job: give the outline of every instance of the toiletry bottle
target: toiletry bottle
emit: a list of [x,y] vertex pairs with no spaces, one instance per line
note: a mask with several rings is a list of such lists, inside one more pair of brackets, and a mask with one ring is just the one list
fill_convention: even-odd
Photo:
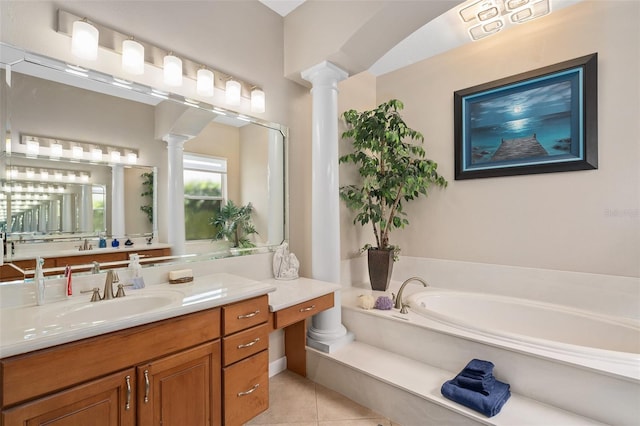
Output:
[[70,266],[66,264],[64,275],[66,279],[66,293],[67,297],[68,297],[72,296],[73,292],[72,291],[72,271]]
[[131,284],[133,285],[133,289],[140,289],[145,287],[144,281],[142,275],[142,270],[141,266],[139,262],[139,256],[136,252],[130,255],[130,259],[129,268],[131,279]]
[[43,269],[44,263],[44,259],[41,257],[36,257],[36,267],[35,272],[34,279],[36,286],[36,297],[37,305],[44,305],[45,299],[45,285]]

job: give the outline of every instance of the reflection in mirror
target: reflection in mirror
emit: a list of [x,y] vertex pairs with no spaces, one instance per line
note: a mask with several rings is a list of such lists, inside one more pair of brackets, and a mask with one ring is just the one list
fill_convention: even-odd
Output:
[[[192,156],[206,159],[210,164],[225,163],[217,172],[217,187],[212,192],[186,193],[185,206],[201,203],[199,215],[187,217],[188,243],[186,252],[218,257],[231,255],[228,243],[211,241],[219,232],[213,224],[220,208],[229,201],[241,206],[252,204],[252,219],[256,232],[251,238],[257,250],[276,246],[286,239],[286,128],[189,100],[134,83],[126,82],[89,70],[71,73],[65,64],[13,48],[22,53],[23,61],[13,61],[8,79],[4,60],[0,61],[2,82],[9,80],[12,84],[3,86],[2,110],[7,140],[0,159],[0,230],[7,240],[16,242],[13,259],[21,259],[20,253],[28,251],[29,257],[40,256],[50,257],[61,250],[43,242],[54,241],[64,243],[71,236],[75,245],[68,245],[77,251],[78,241],[87,238],[97,247],[99,236],[122,238],[153,236],[153,243],[160,247],[166,239],[167,225],[165,203],[167,179],[167,144],[161,140],[168,134],[185,135],[184,151]],[[96,149],[102,149],[102,158],[92,156]],[[4,260],[11,261],[12,253],[7,249]],[[28,144],[29,139],[38,142],[39,151],[35,152],[35,144]],[[22,202],[25,194],[31,197],[30,204]],[[119,151],[119,160],[110,155],[113,150]],[[56,154],[58,146],[62,145],[63,156]],[[184,161],[185,173],[189,173],[188,161]],[[189,232],[201,226],[202,232]]]

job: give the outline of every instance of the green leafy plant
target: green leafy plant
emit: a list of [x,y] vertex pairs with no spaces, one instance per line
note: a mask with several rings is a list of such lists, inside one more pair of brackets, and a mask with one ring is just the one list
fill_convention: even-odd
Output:
[[217,216],[213,218],[211,224],[217,227],[218,231],[216,239],[224,238],[232,243],[232,247],[245,248],[255,247],[255,245],[248,237],[253,234],[258,234],[251,220],[251,215],[253,211],[253,207],[251,203],[244,206],[238,206],[233,203],[230,199],[221,209]]
[[146,214],[148,219],[151,224],[153,224],[153,205],[154,183],[154,176],[153,172],[147,172],[140,174],[143,179],[142,185],[143,191],[140,196],[144,199],[148,199],[149,204],[144,204],[140,206],[140,210]]
[[[348,185],[340,187],[340,195],[350,209],[356,212],[354,224],[359,223],[363,226],[371,222],[376,242],[375,248],[400,250],[389,243],[390,233],[393,229],[404,228],[409,222],[403,209],[405,203],[427,194],[430,186],[447,187],[447,181],[437,173],[437,163],[426,158],[426,153],[421,145],[424,141],[424,136],[419,132],[408,127],[399,112],[404,106],[400,100],[392,99],[369,111],[359,112],[352,110],[344,112],[343,116],[348,128],[342,135],[343,139],[353,141],[353,152],[339,158],[339,163],[351,163],[357,166],[363,182],[359,185]],[[362,250],[367,250],[373,246],[367,244]]]

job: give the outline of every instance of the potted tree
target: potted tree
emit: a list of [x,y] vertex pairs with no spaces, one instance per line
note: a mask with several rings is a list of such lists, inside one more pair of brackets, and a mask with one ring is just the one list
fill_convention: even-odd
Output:
[[426,158],[426,153],[421,145],[424,141],[423,134],[408,127],[398,112],[404,107],[402,101],[391,99],[372,110],[360,112],[353,110],[345,111],[343,116],[348,129],[341,134],[343,139],[352,141],[354,151],[339,158],[339,163],[352,163],[357,167],[362,180],[359,185],[348,185],[340,187],[340,195],[350,209],[356,212],[354,223],[366,224],[371,223],[376,243],[375,247],[367,243],[361,251],[367,250],[370,281],[373,289],[385,291],[388,287],[394,262],[397,258],[399,247],[390,244],[390,233],[393,229],[406,227],[409,223],[402,204],[426,195],[430,186],[447,187],[447,181],[437,173],[437,163]]
[[221,209],[217,216],[211,222],[218,230],[216,239],[223,238],[231,243],[231,248],[251,248],[256,246],[249,238],[251,234],[258,234],[252,222],[251,215],[253,211],[252,203],[242,206],[235,205],[233,201],[229,200]]

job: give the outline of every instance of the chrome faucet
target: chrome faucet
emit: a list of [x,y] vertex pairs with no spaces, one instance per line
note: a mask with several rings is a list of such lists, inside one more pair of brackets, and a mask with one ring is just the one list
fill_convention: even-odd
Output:
[[97,274],[100,273],[100,263],[96,261],[93,261],[92,264],[92,272],[93,274]]
[[409,283],[413,281],[417,281],[421,283],[424,287],[428,287],[428,283],[424,280],[418,277],[411,277],[403,282],[401,286],[395,299],[394,309],[401,309],[401,313],[407,313],[405,306],[402,302],[402,294],[405,286]]

